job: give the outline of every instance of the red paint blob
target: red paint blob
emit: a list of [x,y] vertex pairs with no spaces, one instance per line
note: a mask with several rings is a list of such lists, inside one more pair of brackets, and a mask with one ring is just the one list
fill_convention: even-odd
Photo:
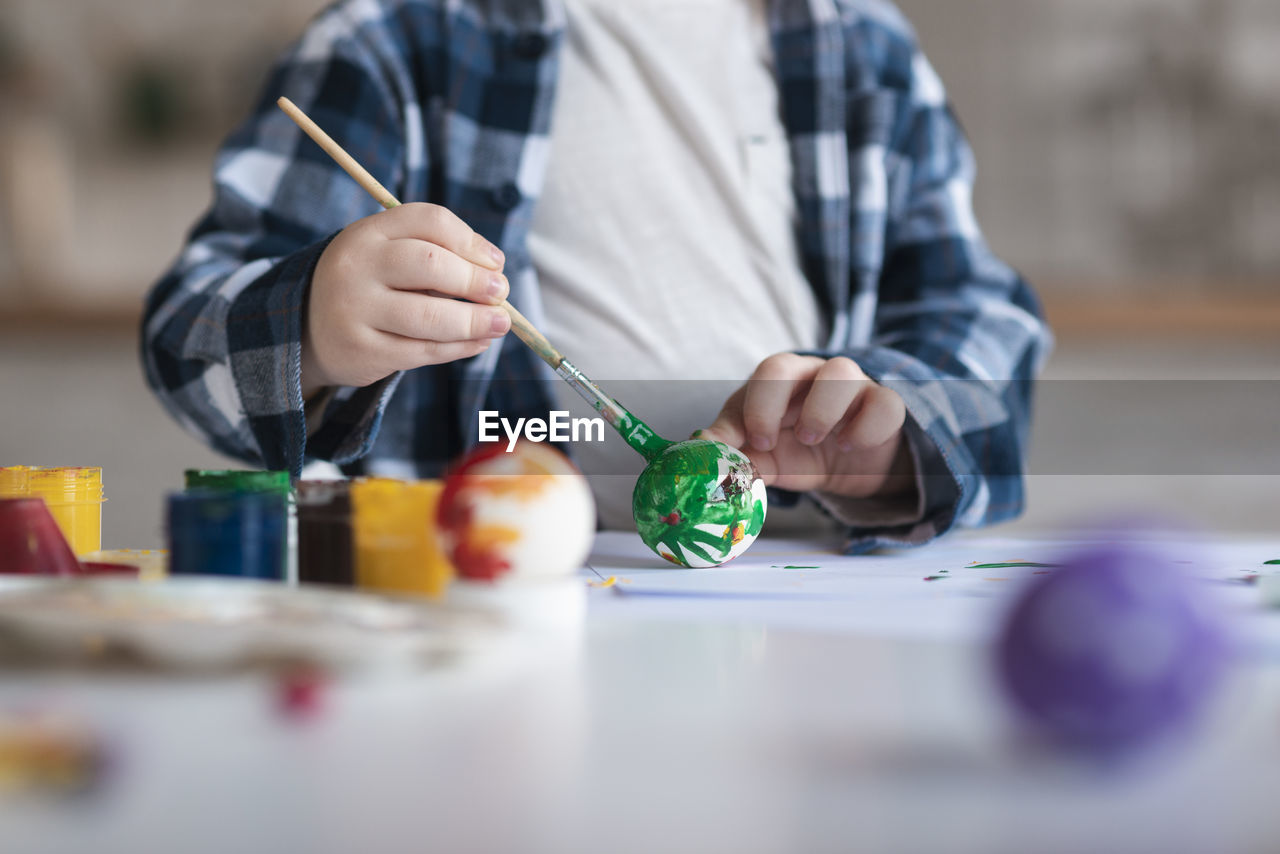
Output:
[[277,685],[279,710],[287,717],[297,720],[314,718],[323,711],[328,679],[322,670],[309,667],[300,667],[285,672],[280,678]]
[[452,555],[454,564],[460,576],[473,580],[494,581],[511,570],[511,564],[496,550],[489,548],[474,548],[462,541],[455,547]]

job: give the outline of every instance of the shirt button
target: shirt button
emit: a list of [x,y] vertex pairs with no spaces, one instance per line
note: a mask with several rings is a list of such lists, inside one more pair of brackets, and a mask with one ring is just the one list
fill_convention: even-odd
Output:
[[542,57],[547,50],[549,43],[547,37],[541,33],[535,32],[522,33],[514,39],[512,50],[516,57],[529,61],[535,61]]
[[499,209],[505,211],[511,211],[521,203],[522,195],[515,183],[507,183],[493,189],[490,194],[491,202]]

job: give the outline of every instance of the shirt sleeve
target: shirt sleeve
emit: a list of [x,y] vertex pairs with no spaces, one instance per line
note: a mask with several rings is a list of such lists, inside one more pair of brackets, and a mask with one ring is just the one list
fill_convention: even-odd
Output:
[[917,468],[918,508],[890,525],[876,524],[876,514],[860,519],[828,501],[825,505],[852,526],[852,551],[884,545],[921,545],[955,526],[980,527],[1019,516],[1024,504],[1023,469],[1027,452],[1033,384],[1052,343],[1037,299],[1025,280],[991,253],[976,223],[971,203],[975,168],[972,152],[932,68],[917,50],[907,91],[901,96],[887,157],[892,162],[885,236],[885,257],[870,344],[845,351],[871,378],[901,394],[908,410],[906,433]]
[[274,105],[280,94],[291,98],[386,186],[396,187],[402,174],[402,97],[387,71],[395,62],[376,21],[357,20],[347,3],[324,12],[276,66],[254,111],[229,137],[216,156],[212,205],[192,230],[181,254],[147,296],[141,332],[141,354],[147,380],[168,411],[188,430],[219,451],[256,466],[300,473],[305,457],[345,462],[366,452],[398,375],[363,389],[335,389],[309,442],[300,381],[301,343],[307,292],[319,257],[334,234],[350,222],[379,210],[378,206]]

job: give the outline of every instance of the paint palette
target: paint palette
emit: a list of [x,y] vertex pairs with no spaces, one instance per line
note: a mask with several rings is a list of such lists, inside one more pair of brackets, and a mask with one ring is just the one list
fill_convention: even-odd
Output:
[[181,669],[208,669],[303,661],[329,667],[443,664],[497,645],[506,625],[495,616],[418,600],[393,599],[337,590],[285,588],[274,584],[241,579],[182,578],[159,583],[112,580],[15,579],[0,586],[0,630],[15,643],[10,651],[40,659],[91,659],[111,656],[157,666]]

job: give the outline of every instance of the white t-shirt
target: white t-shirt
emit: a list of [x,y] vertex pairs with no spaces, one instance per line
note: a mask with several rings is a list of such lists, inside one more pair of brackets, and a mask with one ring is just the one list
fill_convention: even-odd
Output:
[[[819,348],[825,331],[814,293],[802,274],[794,228],[796,218],[789,147],[781,120],[763,0],[566,0],[568,38],[561,55],[547,175],[529,236],[529,248],[540,279],[546,334],[570,360],[661,435],[678,440],[711,423],[724,401],[771,353]],[[645,461],[614,434],[603,443],[576,444],[577,461],[591,480],[605,527],[631,528],[630,492]],[[567,385],[560,385],[558,407],[579,416],[595,415]],[[804,511],[802,522],[816,522],[817,512]]]

